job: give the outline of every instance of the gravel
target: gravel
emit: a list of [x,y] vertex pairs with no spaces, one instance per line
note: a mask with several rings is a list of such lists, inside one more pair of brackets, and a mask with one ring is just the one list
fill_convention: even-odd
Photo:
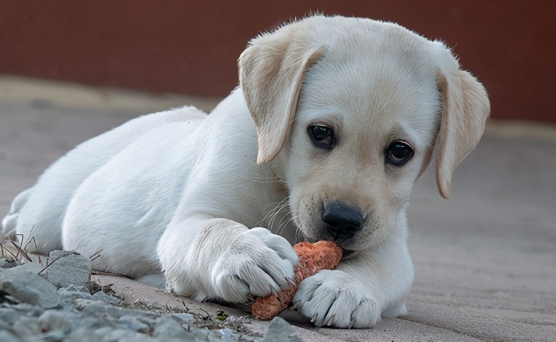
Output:
[[268,331],[264,337],[248,328],[249,319],[224,315],[216,316],[193,314],[185,309],[165,307],[155,303],[151,305],[140,303],[126,304],[107,286],[103,287],[91,282],[91,264],[88,259],[74,252],[55,251],[49,255],[47,266],[36,263],[19,264],[10,259],[0,259],[0,342],[59,342],[64,341],[89,342],[196,341],[236,342],[234,341],[296,342],[302,341],[288,323],[280,318],[275,318],[270,324]]

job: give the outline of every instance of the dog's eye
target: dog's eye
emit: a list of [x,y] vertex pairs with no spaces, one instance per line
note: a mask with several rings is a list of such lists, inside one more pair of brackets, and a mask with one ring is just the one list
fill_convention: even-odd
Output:
[[395,166],[401,166],[408,162],[412,158],[413,154],[413,149],[407,144],[403,142],[394,142],[387,148],[386,153],[386,162]]
[[308,132],[314,144],[318,147],[326,149],[331,149],[334,145],[335,141],[334,134],[333,130],[329,127],[316,125],[312,125],[308,127]]

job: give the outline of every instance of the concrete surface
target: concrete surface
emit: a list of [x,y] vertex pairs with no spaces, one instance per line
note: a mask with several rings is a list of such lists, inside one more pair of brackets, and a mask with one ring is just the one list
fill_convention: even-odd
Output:
[[[317,329],[294,317],[289,317],[305,341],[556,341],[556,127],[495,122],[490,124],[480,145],[457,169],[453,178],[452,199],[444,200],[437,194],[433,171],[429,171],[416,184],[409,213],[410,246],[416,273],[413,289],[407,301],[408,316],[381,321],[373,330]],[[89,98],[97,99],[81,104],[63,91],[74,86],[21,80],[14,94],[14,78],[0,77],[0,214],[6,213],[12,198],[19,192],[31,186],[44,168],[75,145],[133,117],[142,111],[136,103],[149,103],[143,113],[166,108],[164,97],[126,92],[123,99],[118,91],[77,86]],[[119,289],[135,295],[134,299],[148,300],[154,295],[135,281],[121,280],[127,282]],[[191,97],[174,97],[178,103],[195,102]],[[110,98],[121,105],[112,106],[102,99]],[[160,292],[156,295],[170,300],[173,296]],[[205,109],[215,102],[204,100]],[[3,90],[12,87],[11,93]]]

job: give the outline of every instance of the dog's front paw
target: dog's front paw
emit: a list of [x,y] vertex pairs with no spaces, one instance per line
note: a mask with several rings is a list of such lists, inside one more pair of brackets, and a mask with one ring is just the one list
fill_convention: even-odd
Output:
[[338,270],[324,270],[302,281],[293,300],[293,306],[299,313],[308,318],[318,327],[327,326],[341,328],[372,328],[380,318],[380,310],[370,288],[365,288],[361,283],[346,273]]
[[241,234],[220,257],[211,275],[212,282],[217,296],[226,301],[236,303],[243,303],[251,300],[255,297],[262,297],[290,286],[294,283],[294,267],[299,261],[298,257],[290,243],[282,237],[274,234],[264,228],[253,228]]

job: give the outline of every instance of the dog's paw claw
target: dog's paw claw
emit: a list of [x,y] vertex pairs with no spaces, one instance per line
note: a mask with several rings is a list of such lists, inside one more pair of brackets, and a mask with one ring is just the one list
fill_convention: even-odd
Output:
[[326,326],[341,328],[372,328],[380,319],[380,310],[375,299],[369,291],[360,287],[355,279],[342,271],[334,271],[324,270],[304,280],[301,284],[293,300],[293,308],[313,322],[317,327]]
[[212,283],[218,297],[226,301],[237,303],[247,302],[248,298],[265,296],[276,293],[282,289],[290,287],[294,276],[294,267],[298,262],[298,258],[289,242],[285,239],[263,228],[254,228],[244,233],[237,239],[233,243],[221,257],[216,265],[212,275]]

